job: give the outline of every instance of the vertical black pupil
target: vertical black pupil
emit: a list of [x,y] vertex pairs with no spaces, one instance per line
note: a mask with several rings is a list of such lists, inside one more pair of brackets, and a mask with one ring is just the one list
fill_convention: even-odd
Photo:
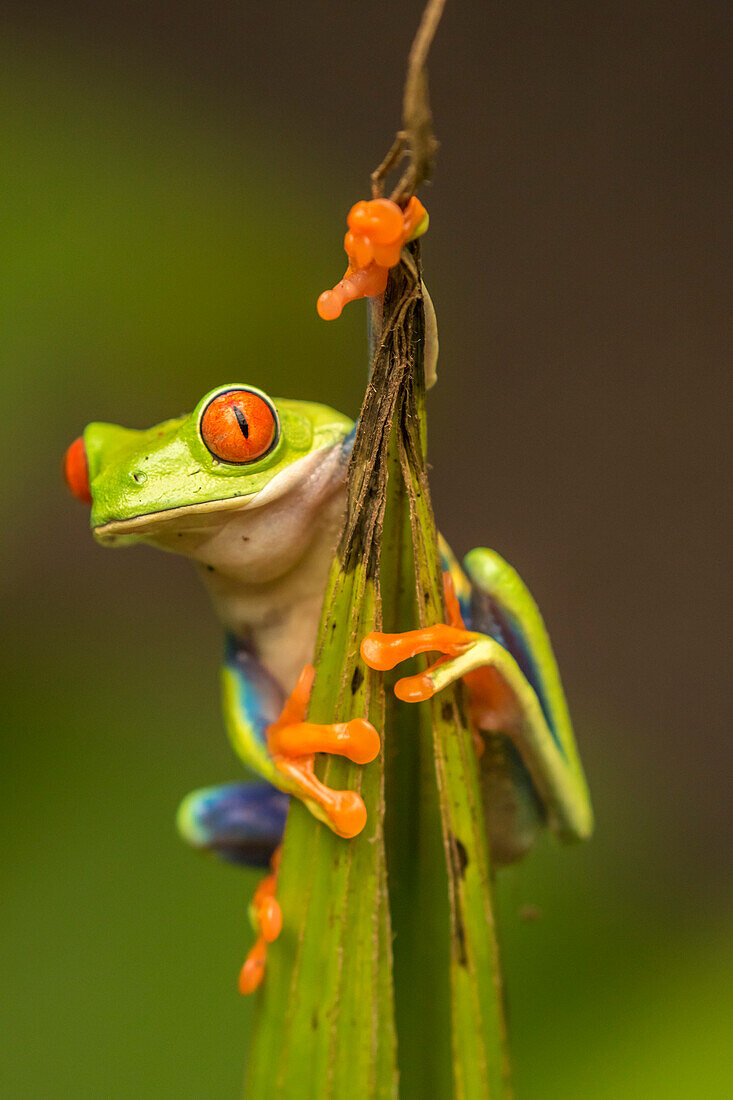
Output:
[[233,410],[239,427],[245,439],[249,439],[249,429],[247,420],[245,415],[237,405],[233,405]]

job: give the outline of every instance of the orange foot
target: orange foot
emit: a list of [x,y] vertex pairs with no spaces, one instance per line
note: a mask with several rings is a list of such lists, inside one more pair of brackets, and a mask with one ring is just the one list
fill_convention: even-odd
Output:
[[363,800],[356,792],[335,790],[324,785],[314,774],[315,753],[322,752],[343,756],[361,765],[375,760],[380,748],[379,734],[369,722],[363,719],[353,719],[345,723],[321,724],[306,722],[305,718],[315,673],[312,666],[308,665],[302,671],[297,683],[280,716],[267,730],[267,745],[275,766],[285,779],[284,788],[304,801],[312,813],[342,837],[351,838],[360,833],[366,822],[366,810]]
[[396,634],[369,633],[361,643],[361,656],[371,668],[380,671],[390,670],[407,659],[426,652],[438,652],[446,655],[422,673],[400,679],[394,689],[396,697],[407,702],[423,701],[432,697],[444,684],[438,682],[439,671],[448,663],[446,659],[455,658],[465,653],[481,636],[463,628],[444,624]]
[[[440,624],[399,634],[370,633],[362,640],[361,653],[366,664],[378,671],[389,670],[408,658],[427,652],[437,652],[443,655],[423,672],[397,681],[394,688],[395,695],[404,702],[419,702],[427,700],[444,688],[460,679],[464,680],[469,690],[472,715],[476,728],[493,729],[495,716],[512,713],[514,703],[510,690],[491,664],[491,648],[495,643],[483,635],[453,624],[461,622],[459,608],[448,600],[452,625]],[[483,751],[483,740],[475,737],[478,755]]]
[[381,198],[355,203],[347,218],[348,230],[344,239],[344,246],[349,259],[349,265],[344,276],[336,286],[321,293],[317,303],[317,310],[322,319],[331,320],[338,317],[347,303],[361,298],[381,295],[386,287],[389,269],[398,265],[403,245],[426,231],[428,223],[427,211],[418,199],[412,196],[404,210],[392,200]]
[[271,859],[271,872],[259,884],[252,900],[252,920],[258,937],[248,954],[239,974],[239,991],[245,995],[252,993],[258,988],[264,975],[268,945],[276,940],[282,928],[282,913],[275,896],[281,848],[278,846]]

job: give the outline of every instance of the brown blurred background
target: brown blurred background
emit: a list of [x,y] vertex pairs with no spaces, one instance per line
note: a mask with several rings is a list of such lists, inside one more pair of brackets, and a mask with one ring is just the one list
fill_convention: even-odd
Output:
[[[229,1096],[239,1077],[241,1007],[226,987],[246,943],[242,883],[178,850],[168,825],[177,797],[193,786],[236,777],[215,706],[218,630],[186,567],[153,553],[105,554],[55,480],[59,454],[89,418],[143,426],[191,407],[208,387],[239,378],[288,396],[321,399],[355,415],[364,383],[363,319],[358,308],[333,327],[318,322],[313,301],[341,273],[343,221],[397,129],[404,62],[422,4],[343,3],[8,2],[3,26],[5,265],[0,346],[8,390],[6,486],[9,800],[12,990],[7,1096]],[[730,931],[730,682],[725,645],[732,614],[729,559],[730,283],[730,4],[720,2],[449,2],[429,67],[440,158],[434,184],[422,195],[432,219],[423,255],[441,330],[439,385],[430,403],[432,483],[440,524],[457,551],[491,544],[518,566],[536,594],[553,634],[596,800],[599,836],[582,854],[548,853],[501,888],[520,1096],[726,1095],[721,1047],[732,1017],[722,1000],[723,944]],[[515,908],[530,899],[548,911],[544,925],[514,927]],[[582,1035],[578,1075],[567,1077],[567,1041]],[[200,954],[189,982],[178,971],[181,950]],[[165,979],[153,970],[166,939]],[[114,916],[114,945],[103,937]]]

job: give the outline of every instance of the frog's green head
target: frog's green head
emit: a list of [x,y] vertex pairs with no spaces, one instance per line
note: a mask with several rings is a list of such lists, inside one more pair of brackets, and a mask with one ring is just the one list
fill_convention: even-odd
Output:
[[326,406],[291,400],[274,400],[252,386],[234,384],[219,387],[205,396],[190,415],[164,422],[146,430],[132,430],[105,423],[91,423],[67,451],[65,461],[65,478],[74,495],[91,506],[91,526],[100,542],[120,544],[155,538],[162,532],[220,518],[215,514],[261,506],[293,489],[301,478],[312,477],[314,463],[301,460],[340,445],[352,427],[352,421]]

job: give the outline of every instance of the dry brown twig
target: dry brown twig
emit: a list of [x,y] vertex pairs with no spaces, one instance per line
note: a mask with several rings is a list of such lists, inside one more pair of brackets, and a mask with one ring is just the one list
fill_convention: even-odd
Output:
[[446,0],[428,0],[409,53],[403,99],[403,127],[396,135],[394,143],[382,162],[371,175],[372,198],[382,198],[385,177],[407,157],[409,162],[390,197],[403,208],[422,184],[431,178],[434,167],[438,143],[434,135],[429,100],[426,64],[430,48],[445,7]]

